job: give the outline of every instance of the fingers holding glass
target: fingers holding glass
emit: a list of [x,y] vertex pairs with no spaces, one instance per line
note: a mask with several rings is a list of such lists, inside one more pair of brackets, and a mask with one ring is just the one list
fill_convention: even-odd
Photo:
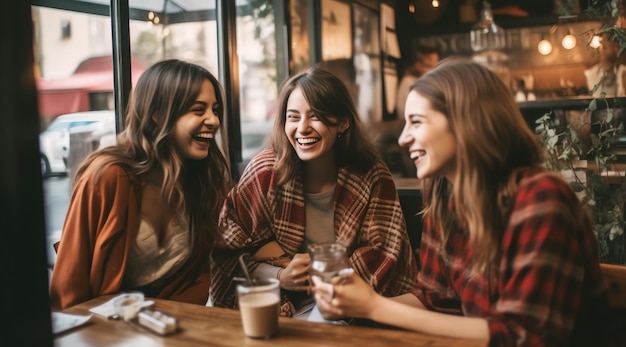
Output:
[[337,304],[339,303],[336,296],[337,292],[337,288],[335,284],[323,281],[318,277],[313,277],[315,298],[319,310],[323,317],[328,320],[334,320],[339,319],[345,316],[341,308]]
[[315,285],[316,298],[320,297],[325,304],[317,304],[323,317],[328,320],[335,320],[341,317],[336,316],[337,308],[331,307],[331,301],[337,292],[334,286],[343,281],[344,277],[349,276],[353,271],[348,260],[346,248],[342,245],[338,243],[323,243],[319,244],[311,244],[308,248],[311,260],[310,273],[312,279]]
[[296,254],[286,266],[280,274],[281,288],[294,291],[309,291],[309,271],[310,257],[306,254]]

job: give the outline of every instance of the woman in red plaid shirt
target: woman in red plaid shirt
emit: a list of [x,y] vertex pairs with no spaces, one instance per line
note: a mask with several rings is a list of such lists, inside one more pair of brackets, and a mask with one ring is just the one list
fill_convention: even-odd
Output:
[[595,239],[589,219],[575,194],[561,178],[544,170],[542,152],[535,136],[526,124],[509,89],[492,71],[478,64],[462,60],[447,60],[420,79],[411,90],[406,104],[405,126],[398,142],[408,148],[423,184],[424,224],[420,254],[421,267],[413,293],[391,298],[381,296],[355,276],[333,286],[316,283],[316,300],[321,310],[339,316],[363,317],[386,324],[437,335],[485,340],[492,346],[598,346],[605,334],[598,331],[603,325],[602,317],[607,305],[606,291],[602,283]]

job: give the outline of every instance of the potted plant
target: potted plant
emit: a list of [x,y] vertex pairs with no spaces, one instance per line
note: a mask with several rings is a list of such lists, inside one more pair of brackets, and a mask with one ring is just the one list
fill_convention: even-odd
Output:
[[[622,135],[623,125],[614,119],[614,111],[604,97],[592,100],[577,122],[570,119],[564,126],[556,122],[553,112],[547,113],[536,121],[538,135],[545,147],[547,154],[546,166],[550,169],[561,172],[566,180],[588,208],[598,244],[601,261],[607,263],[626,264],[624,228],[624,211],[626,196],[626,179],[625,175],[626,161],[620,159],[617,153],[618,138]],[[598,108],[598,103],[604,107]]]
[[[536,130],[547,152],[547,166],[551,169],[560,171],[587,207],[592,217],[593,227],[598,243],[601,261],[607,263],[626,264],[624,228],[624,218],[626,194],[626,159],[620,158],[619,138],[624,136],[621,120],[621,109],[613,108],[604,92],[596,93],[599,86],[597,84],[591,91],[591,95],[600,94],[592,100],[583,112],[566,112],[569,118],[555,112],[548,113],[536,121],[537,125]],[[626,35],[624,29],[616,25],[621,17],[620,3],[616,0],[590,1],[586,13],[596,18],[606,19],[594,34],[603,34],[619,45],[618,56],[626,49]],[[561,0],[559,5],[561,15],[569,15],[578,1],[571,0]]]
[[[600,95],[593,99],[584,111],[577,113],[569,112],[569,119],[558,118],[551,111],[536,121],[538,135],[545,147],[547,155],[547,166],[551,169],[560,171],[587,207],[591,217],[598,244],[601,261],[607,263],[626,264],[626,258],[624,228],[624,219],[626,195],[626,156],[620,157],[618,152],[626,151],[619,147],[620,143],[619,139],[623,136],[622,110],[626,117],[626,109],[613,108],[604,91],[597,94],[599,85],[595,86],[589,93]],[[605,19],[601,27],[596,30],[596,35],[603,34],[618,45],[618,58],[626,48],[626,31],[615,24],[622,22],[621,0],[593,0],[588,3],[587,14],[596,18]],[[559,7],[561,15],[568,15],[576,7],[578,0],[560,0]]]

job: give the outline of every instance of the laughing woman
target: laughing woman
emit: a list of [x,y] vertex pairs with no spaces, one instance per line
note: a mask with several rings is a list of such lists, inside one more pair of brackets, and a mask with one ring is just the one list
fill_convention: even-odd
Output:
[[292,316],[314,300],[309,292],[308,273],[310,258],[306,251],[307,245],[313,243],[338,242],[346,246],[352,267],[376,292],[387,296],[408,293],[413,287],[416,267],[396,189],[391,174],[363,133],[355,107],[347,88],[336,76],[319,68],[314,68],[290,78],[282,85],[278,113],[270,140],[270,148],[255,156],[244,171],[238,185],[229,193],[220,216],[220,224],[224,229],[221,251],[214,254],[215,270],[211,298],[216,306],[236,307],[234,285],[231,281],[232,276],[238,274],[237,255],[246,252],[251,254],[250,266],[256,276],[279,278],[283,295],[282,315]]
[[203,67],[176,60],[168,60],[154,64],[141,75],[131,95],[125,130],[119,135],[117,144],[94,152],[83,162],[76,175],[76,181],[62,233],[51,283],[51,301],[54,309],[63,309],[97,296],[131,290],[143,291],[144,295],[204,305],[207,301],[210,275],[208,257],[215,238],[219,211],[230,186],[228,165],[216,141],[216,137],[223,115],[223,103],[220,85],[215,77]]
[[560,177],[543,170],[543,156],[535,136],[526,124],[510,91],[495,73],[483,66],[462,60],[448,60],[418,80],[410,92],[406,104],[405,125],[398,142],[408,149],[423,183],[424,224],[420,253],[421,268],[414,293],[392,298],[384,298],[375,293],[356,276],[331,286],[316,282],[315,295],[320,310],[329,314],[363,317],[394,326],[443,336],[481,339],[493,346],[601,346],[606,334],[600,333],[607,303],[606,291],[602,284],[596,243],[589,219],[576,195]]

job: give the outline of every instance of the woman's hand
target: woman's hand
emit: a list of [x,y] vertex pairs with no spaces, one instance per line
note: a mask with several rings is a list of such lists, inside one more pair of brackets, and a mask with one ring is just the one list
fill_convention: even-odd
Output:
[[311,261],[308,253],[296,253],[294,256],[279,274],[279,278],[282,288],[293,291],[305,291],[309,289],[309,266]]
[[313,276],[314,288],[316,302],[321,312],[326,316],[364,318],[369,318],[380,296],[365,282],[356,273],[352,273],[349,277],[334,277],[329,284],[322,281],[317,277]]

